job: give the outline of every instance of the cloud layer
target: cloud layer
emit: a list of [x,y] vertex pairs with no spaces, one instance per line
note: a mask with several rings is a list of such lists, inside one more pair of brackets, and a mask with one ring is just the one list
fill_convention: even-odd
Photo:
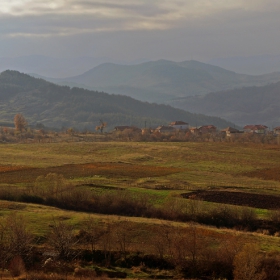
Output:
[[[207,52],[206,45],[213,49],[214,43],[219,41],[220,50],[225,56],[227,48],[230,56],[242,50],[241,41],[245,49],[257,44],[261,45],[254,48],[255,53],[276,52],[276,47],[264,46],[263,40],[274,40],[273,44],[279,44],[275,37],[280,27],[279,19],[280,2],[273,0],[172,0],[155,0],[151,1],[145,0],[86,0],[82,1],[66,0],[2,0],[0,8],[0,34],[3,44],[1,51],[8,54],[10,49],[18,49],[14,46],[11,48],[10,44],[22,44],[23,49],[27,41],[31,45],[42,48],[42,53],[48,53],[43,45],[54,46],[59,42],[60,46],[70,43],[76,45],[75,40],[80,40],[84,44],[95,44],[95,51],[100,55],[109,55],[101,49],[105,43],[114,44],[116,48],[124,48],[124,44],[129,44],[136,48],[134,40],[140,38],[140,46],[145,41],[148,45],[155,44],[150,52],[154,54],[159,47],[165,49],[158,52],[171,57],[173,52],[183,54],[182,48],[174,46],[173,39],[179,44],[187,44],[191,52],[186,52],[186,56],[196,55],[195,50],[199,51],[199,56],[216,56],[217,49]],[[123,39],[122,43],[111,39],[116,37],[112,34],[117,34]],[[148,57],[150,53],[146,53],[139,49],[139,55]],[[82,47],[90,55],[90,48]],[[235,47],[235,51],[230,49],[232,43]],[[101,40],[100,44],[96,43],[96,39]],[[49,50],[49,54],[54,51],[56,50]],[[203,51],[200,44],[204,45]],[[182,36],[189,38],[184,40]],[[120,49],[117,53],[121,54]]]

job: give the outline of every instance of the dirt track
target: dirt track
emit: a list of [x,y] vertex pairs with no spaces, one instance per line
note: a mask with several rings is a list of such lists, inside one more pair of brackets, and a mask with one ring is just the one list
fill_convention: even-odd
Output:
[[256,208],[269,209],[275,209],[280,208],[280,196],[267,195],[259,194],[255,194],[240,192],[218,191],[198,191],[194,192],[182,194],[182,197],[187,198],[219,203],[230,204],[234,205],[247,206]]

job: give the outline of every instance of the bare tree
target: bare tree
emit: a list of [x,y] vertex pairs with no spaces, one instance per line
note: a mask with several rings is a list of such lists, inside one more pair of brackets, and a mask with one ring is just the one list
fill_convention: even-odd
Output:
[[102,237],[101,241],[103,249],[104,257],[105,257],[106,265],[109,266],[111,261],[111,253],[113,242],[113,224],[108,221],[107,220],[105,231]]
[[32,190],[33,191],[35,195],[49,196],[53,197],[58,198],[59,194],[62,195],[63,191],[65,191],[67,187],[69,187],[65,178],[64,178],[62,174],[53,173],[49,173],[45,176],[41,175],[36,178],[34,186]]
[[203,256],[207,251],[208,245],[205,239],[198,233],[198,229],[196,223],[190,223],[189,227],[185,230],[177,228],[174,234],[173,239],[173,245],[172,247],[175,265],[181,269],[188,268],[189,272],[191,273],[193,277],[196,277],[199,270],[199,260],[201,260]]
[[107,123],[102,121],[100,118],[100,125],[96,126],[95,130],[96,128],[96,131],[100,131],[102,134],[104,129],[107,125]]
[[162,224],[158,227],[154,227],[155,232],[155,236],[153,240],[153,245],[155,249],[156,253],[158,253],[160,258],[163,259],[165,254],[166,254],[170,255],[168,256],[173,259],[173,249],[172,251],[173,246],[172,233],[174,229],[170,224],[162,222]]
[[129,245],[130,246],[133,239],[134,238],[138,235],[137,231],[134,231],[132,226],[130,222],[126,219],[123,220],[118,222],[114,225],[114,232],[116,237],[116,241],[118,245],[119,249],[121,253],[124,257],[126,260],[126,254],[129,249]]
[[183,232],[178,228],[174,228],[174,233],[172,237],[172,245],[171,249],[170,254],[175,265],[177,267],[181,269],[182,269],[185,267],[186,267],[188,252],[185,245],[186,239],[185,233]]
[[26,220],[20,215],[14,214],[12,214],[6,218],[6,225],[9,248],[9,252],[14,256],[18,255],[25,259],[30,255],[30,252],[32,248],[32,244],[34,240],[34,236],[32,235],[27,226]]
[[199,235],[197,231],[197,227],[196,224],[192,223],[190,223],[188,236],[185,241],[186,250],[188,251],[188,255],[190,256],[191,263],[193,268],[196,270],[197,266],[197,262],[199,254],[200,253],[202,248],[201,239],[199,239]]
[[234,280],[261,280],[266,279],[266,275],[264,271],[260,271],[260,260],[259,249],[257,245],[253,244],[245,244],[242,250],[235,256],[233,264],[234,264]]
[[22,114],[19,113],[15,115],[14,120],[15,128],[16,130],[21,132],[26,129],[27,124],[28,124],[26,120]]
[[48,241],[49,243],[54,249],[58,254],[61,259],[68,259],[71,255],[71,251],[78,242],[78,239],[75,237],[73,228],[72,226],[65,223],[66,222],[58,221],[58,222],[54,220],[53,222],[52,229],[49,235]]
[[2,270],[7,267],[8,263],[15,258],[19,259],[23,262],[27,262],[31,254],[33,246],[34,238],[30,231],[28,229],[27,224],[25,220],[22,216],[13,213],[0,221],[0,263]]
[[[8,258],[8,254],[9,252],[8,248],[9,248],[7,241],[7,232],[4,219],[0,223],[0,261],[1,271],[3,271],[5,269]],[[1,277],[2,279],[2,274]]]
[[97,243],[99,242],[102,237],[106,232],[104,228],[99,225],[98,226],[98,221],[90,216],[89,216],[87,220],[84,222],[82,231],[81,233],[83,241],[90,245],[91,250],[92,254],[92,259],[95,251]]

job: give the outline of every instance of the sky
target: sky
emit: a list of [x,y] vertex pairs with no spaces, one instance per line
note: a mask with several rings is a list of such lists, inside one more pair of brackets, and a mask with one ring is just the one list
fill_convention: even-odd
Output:
[[15,57],[29,55],[44,55],[54,57],[78,57],[82,56],[103,57],[127,61],[146,59],[148,60],[167,59],[178,61],[193,59],[204,61],[221,57],[247,56],[269,54],[280,54],[280,38],[279,34],[280,26],[280,0],[274,0],[141,0],[44,0],[0,0],[0,57]]

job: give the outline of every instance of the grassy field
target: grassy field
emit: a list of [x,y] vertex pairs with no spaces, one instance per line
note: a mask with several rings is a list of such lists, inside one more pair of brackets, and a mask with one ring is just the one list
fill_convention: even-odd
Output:
[[[39,237],[42,237],[47,235],[52,224],[57,220],[64,221],[73,226],[77,233],[80,230],[84,222],[90,218],[95,220],[97,226],[101,226],[105,224],[117,224],[123,222],[130,228],[130,234],[136,231],[139,232],[136,239],[130,248],[135,251],[143,250],[143,245],[145,242],[145,252],[154,253],[153,244],[149,244],[149,240],[153,234],[160,231],[160,227],[166,225],[171,227],[174,231],[177,229],[184,230],[184,233],[187,237],[190,226],[188,223],[164,221],[158,219],[135,217],[124,217],[113,215],[90,214],[72,211],[63,210],[53,207],[23,203],[1,201],[0,204],[1,209],[0,214],[2,218],[8,215],[15,213],[22,216],[22,218],[28,222],[28,226],[32,233]],[[214,242],[221,241],[225,241],[229,239],[238,238],[239,241],[245,243],[255,243],[259,244],[262,250],[269,251],[280,251],[280,240],[277,238],[259,233],[251,233],[240,231],[225,229],[219,229],[212,227],[208,227],[201,225],[195,225],[200,237],[208,239]],[[113,249],[117,250],[117,246]]]
[[96,142],[92,143],[84,142],[72,143],[47,143],[25,144],[6,144],[0,145],[1,162],[0,167],[0,187],[13,187],[28,188],[33,185],[36,179],[41,175],[45,176],[50,173],[62,174],[68,182],[76,186],[87,188],[97,192],[112,192],[115,188],[126,189],[134,193],[146,193],[154,197],[156,201],[161,202],[164,198],[177,195],[187,191],[214,189],[232,191],[241,191],[252,193],[280,195],[280,146],[248,144],[216,143],[176,143]]
[[[229,187],[256,192],[280,192],[280,147],[250,144],[212,143],[118,143],[87,143],[79,142],[75,143],[22,144],[10,144],[0,145],[1,165],[0,164],[1,183],[29,183],[37,176],[51,172],[63,174],[68,180],[83,182],[90,180],[104,184],[140,187],[144,188],[162,185],[175,189],[191,189],[213,187]],[[8,171],[13,171],[10,179],[4,179]],[[26,175],[32,171],[35,175]]]
[[[241,229],[219,228],[201,223],[182,222],[181,215],[172,217],[172,213],[209,213],[221,210],[225,214],[254,215],[264,224],[275,214],[274,221],[280,221],[280,213],[277,209],[280,204],[280,146],[230,143],[176,143],[102,142],[61,142],[57,143],[0,144],[0,195],[9,199],[0,200],[0,222],[4,221],[10,214],[16,213],[26,221],[31,232],[41,240],[47,237],[56,221],[62,221],[72,226],[77,236],[89,218],[94,219],[96,228],[102,229],[108,225],[116,227],[116,237],[124,228],[130,237],[129,251],[157,255],[162,242],[160,233],[169,230],[176,243],[183,235],[186,241],[192,234],[194,226],[200,241],[207,242],[207,248],[223,250],[231,244],[258,244],[263,252],[280,252],[279,231],[257,230],[243,225]],[[91,200],[92,205],[99,200],[108,201],[119,198],[125,201],[136,198],[138,205],[153,205],[153,211],[164,210],[172,218],[153,218],[163,215],[149,217],[150,214],[122,215],[90,213],[65,210],[74,208],[52,207],[47,202],[46,189],[57,183],[66,187],[60,191],[73,194],[71,199],[75,198],[75,190],[79,192],[79,197],[74,204],[78,204],[80,199],[87,203]],[[20,200],[9,198],[10,192],[14,194],[22,192],[28,195],[42,196],[45,200],[42,204],[24,203]],[[117,238],[109,250],[120,250]],[[102,239],[96,246],[101,250],[104,246]],[[57,192],[52,198],[57,199],[61,193]],[[47,178],[56,178],[55,181],[46,182]],[[200,243],[202,249],[206,243]],[[210,200],[209,194],[214,195]],[[186,199],[190,195],[192,199]]]

